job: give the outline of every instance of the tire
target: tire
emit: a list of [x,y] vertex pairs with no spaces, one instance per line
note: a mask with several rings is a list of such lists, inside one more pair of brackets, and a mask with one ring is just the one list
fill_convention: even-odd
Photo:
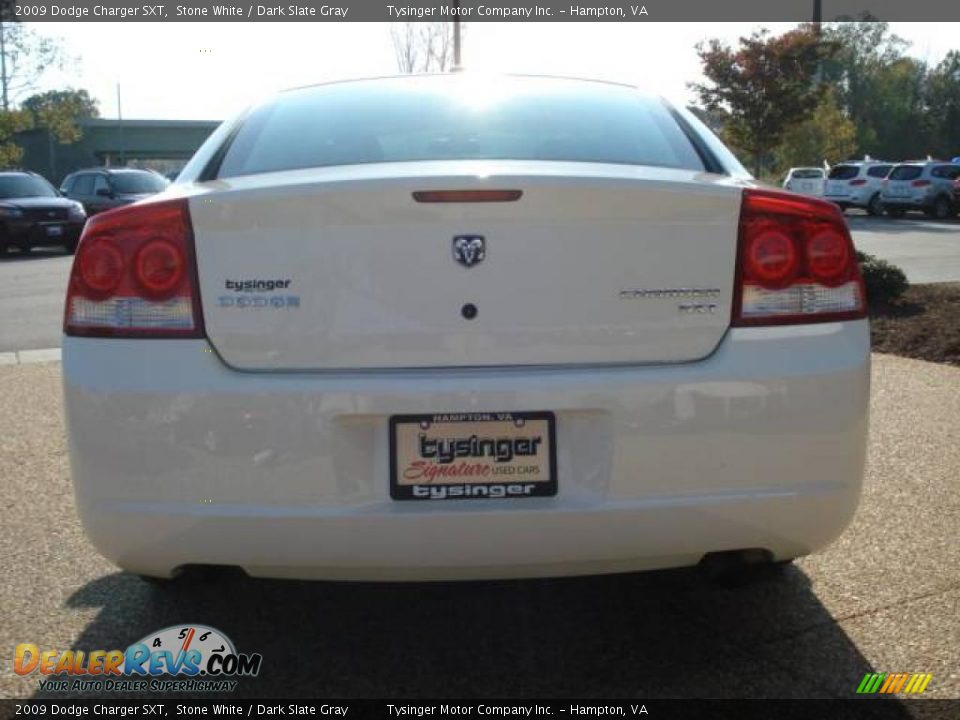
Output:
[[952,212],[951,203],[949,199],[944,196],[938,196],[935,201],[931,213],[932,217],[939,220],[946,220],[951,216]]
[[901,208],[887,208],[886,211],[887,215],[892,218],[901,218],[905,215],[905,211]]
[[883,204],[879,193],[875,193],[870,199],[866,208],[868,215],[873,216],[878,216],[883,214]]
[[78,240],[71,241],[67,241],[64,245],[67,254],[71,255],[75,254],[78,244]]

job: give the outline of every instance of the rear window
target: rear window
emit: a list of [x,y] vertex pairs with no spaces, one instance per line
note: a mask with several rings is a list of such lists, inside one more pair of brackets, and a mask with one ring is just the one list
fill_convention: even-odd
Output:
[[891,170],[892,166],[890,165],[879,165],[870,167],[867,174],[871,177],[876,178],[885,178]]
[[148,172],[119,172],[113,174],[110,179],[110,184],[115,192],[123,194],[139,194],[156,193],[164,190],[169,183],[164,177]]
[[832,180],[846,180],[856,178],[859,173],[859,166],[838,165],[831,169],[828,178]]
[[794,179],[823,179],[823,171],[815,169],[801,169],[799,170],[794,170],[791,177]]
[[944,165],[935,167],[931,172],[932,177],[951,179],[957,178],[960,174],[960,165]]
[[596,83],[528,78],[497,78],[493,82],[458,76],[332,84],[284,93],[252,111],[225,153],[218,175],[227,177],[311,167],[387,162],[481,159],[553,160],[646,165],[703,171],[704,164],[673,116],[659,100],[645,96],[630,88]]
[[902,165],[894,168],[889,175],[889,179],[892,180],[903,181],[912,180],[920,177],[922,173],[922,166],[917,166]]

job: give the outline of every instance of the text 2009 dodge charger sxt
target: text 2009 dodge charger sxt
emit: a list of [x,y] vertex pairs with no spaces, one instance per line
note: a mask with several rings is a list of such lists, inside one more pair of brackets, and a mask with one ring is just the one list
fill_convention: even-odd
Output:
[[94,545],[122,568],[162,577],[192,565],[239,566],[253,575],[342,579],[480,578],[604,572],[695,564],[706,556],[785,560],[816,550],[841,534],[858,504],[867,432],[869,347],[864,294],[848,231],[836,207],[815,199],[759,188],[721,143],[687,111],[616,84],[527,77],[482,78],[463,74],[336,83],[281,93],[222,126],[196,154],[174,187],[151,200],[94,217],[85,230],[68,285],[63,353],[70,450],[79,512]]

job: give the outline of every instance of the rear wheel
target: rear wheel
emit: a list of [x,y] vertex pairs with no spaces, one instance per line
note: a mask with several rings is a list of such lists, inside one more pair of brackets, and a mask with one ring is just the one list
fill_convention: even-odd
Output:
[[869,215],[874,216],[878,216],[882,214],[883,210],[883,206],[880,195],[879,193],[875,193],[870,199],[866,208]]
[[943,220],[949,218],[951,211],[951,204],[948,198],[944,196],[939,196],[935,201],[933,206],[931,216],[939,220]]

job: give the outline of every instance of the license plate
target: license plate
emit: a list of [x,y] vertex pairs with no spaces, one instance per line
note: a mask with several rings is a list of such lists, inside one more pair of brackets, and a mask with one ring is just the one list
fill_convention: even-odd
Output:
[[555,417],[552,412],[533,412],[471,413],[405,415],[391,416],[389,425],[390,455],[390,495],[395,500],[435,500],[517,498],[557,495]]
[[58,225],[52,225],[46,227],[46,232],[48,237],[57,237],[61,236],[63,232],[63,228]]
[[889,195],[897,197],[905,197],[909,195],[909,188],[904,187],[893,186],[890,190]]

